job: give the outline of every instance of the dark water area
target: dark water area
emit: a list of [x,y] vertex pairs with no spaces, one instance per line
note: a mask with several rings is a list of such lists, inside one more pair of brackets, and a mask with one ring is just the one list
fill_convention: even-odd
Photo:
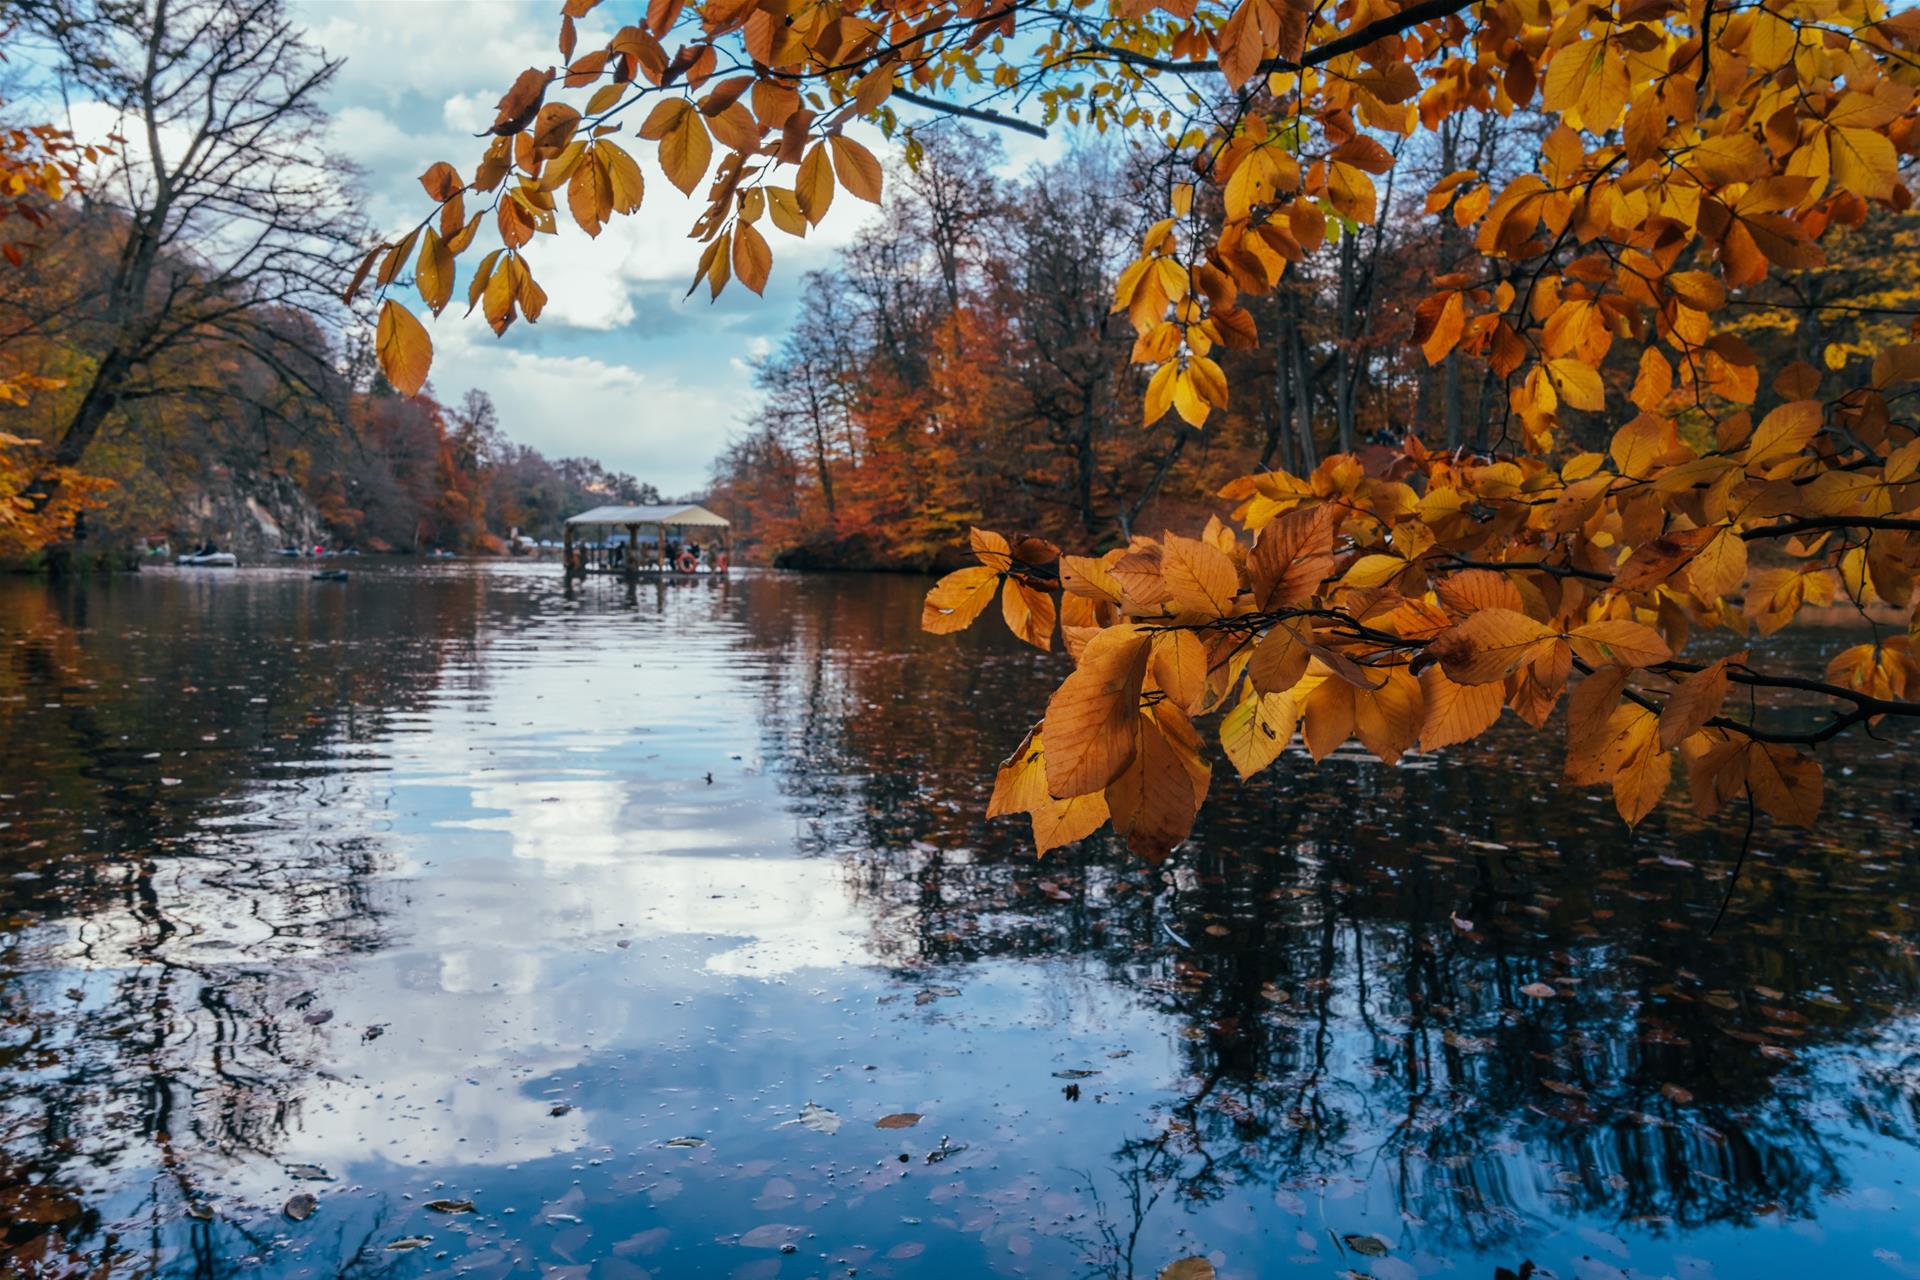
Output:
[[1105,840],[1035,862],[1018,823],[982,819],[992,775],[1064,668],[997,635],[921,636],[915,578],[756,574],[688,586],[588,584],[568,600],[550,567],[445,565],[312,584],[301,571],[159,572],[79,584],[0,583],[0,1274],[214,1277],[1151,1277],[1177,1258],[1205,1255],[1223,1276],[1488,1277],[1528,1262],[1557,1277],[1920,1276],[1920,808],[1912,737],[1854,738],[1827,754],[1828,808],[1812,833],[1760,824],[1736,884],[1741,818],[1702,824],[1671,803],[1629,833],[1603,793],[1559,786],[1560,740],[1506,724],[1480,743],[1392,768],[1344,752],[1315,769],[1297,750],[1247,786],[1220,761],[1201,830],[1165,869],[1148,869]]

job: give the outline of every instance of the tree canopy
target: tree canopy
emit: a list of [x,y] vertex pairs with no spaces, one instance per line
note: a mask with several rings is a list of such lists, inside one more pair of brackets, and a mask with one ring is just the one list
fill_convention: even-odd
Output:
[[[1296,0],[810,5],[784,0],[655,1],[631,24],[588,36],[593,0],[568,0],[559,27],[560,66],[527,69],[506,92],[471,181],[447,161],[421,175],[434,212],[363,259],[354,285],[381,288],[379,352],[396,386],[418,388],[432,358],[427,331],[390,290],[408,277],[435,315],[452,301],[458,257],[478,253],[467,296],[498,333],[545,306],[529,251],[566,216],[590,235],[642,203],[641,144],[681,191],[706,190],[693,287],[766,286],[775,235],[806,236],[840,192],[878,201],[884,166],[846,127],[863,118],[899,134],[906,113],[937,112],[1032,132],[1065,121],[1132,139],[1142,169],[1110,196],[1156,203],[1111,299],[1133,328],[1142,420],[1205,427],[1229,406],[1228,353],[1262,346],[1252,303],[1358,239],[1413,156],[1466,158],[1426,185],[1425,213],[1463,249],[1425,290],[1408,337],[1425,362],[1480,382],[1473,448],[1416,424],[1397,448],[1360,451],[1343,416],[1333,455],[1320,457],[1307,396],[1292,470],[1259,470],[1224,487],[1234,519],[1077,558],[1042,539],[974,532],[975,565],[941,580],[922,619],[935,632],[964,628],[998,596],[1009,627],[1043,650],[1060,641],[1077,663],[995,787],[994,811],[1030,813],[1043,850],[1111,822],[1144,856],[1163,857],[1188,831],[1211,780],[1195,717],[1218,712],[1221,748],[1243,776],[1273,763],[1299,724],[1316,758],[1354,736],[1384,760],[1477,736],[1508,709],[1539,727],[1565,702],[1570,779],[1611,786],[1622,816],[1636,822],[1661,799],[1678,755],[1702,813],[1744,796],[1775,819],[1810,823],[1822,800],[1816,744],[1853,727],[1916,715],[1912,578],[1920,566],[1920,450],[1910,400],[1920,358],[1911,323],[1871,349],[1831,340],[1802,360],[1763,360],[1754,321],[1785,309],[1779,291],[1821,276],[1834,243],[1911,207],[1901,163],[1914,154],[1920,13],[1865,0],[1627,0],[1556,7],[1527,0],[1359,0],[1314,8]],[[1778,631],[1811,607],[1853,624],[1813,676],[1752,662],[1739,637]],[[1538,140],[1517,164],[1453,147],[1463,126],[1531,121]],[[1825,702],[1825,718],[1771,711],[1752,696],[1779,690]],[[1909,320],[1908,307],[1846,304],[1843,310]]]

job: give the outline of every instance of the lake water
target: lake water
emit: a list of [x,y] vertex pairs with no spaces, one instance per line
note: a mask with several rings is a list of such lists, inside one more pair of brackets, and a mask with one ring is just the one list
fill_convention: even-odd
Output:
[[1178,1258],[1205,1255],[1223,1276],[1490,1277],[1531,1264],[1560,1277],[1920,1276],[1920,992],[1916,772],[1910,737],[1856,738],[1828,755],[1828,810],[1811,834],[1761,824],[1720,926],[1743,820],[1702,825],[1671,804],[1629,834],[1602,793],[1559,787],[1560,741],[1507,724],[1478,744],[1391,768],[1343,753],[1316,769],[1297,751],[1247,787],[1221,762],[1198,836],[1157,871],[1105,841],[1035,862],[1018,823],[982,819],[994,763],[1016,745],[1063,663],[987,633],[940,639],[916,631],[922,579],[745,573],[724,584],[562,587],[552,566],[356,567],[348,584],[310,583],[305,570],[171,571],[80,583],[0,581],[0,1271],[27,1276],[907,1277],[1152,1276]]

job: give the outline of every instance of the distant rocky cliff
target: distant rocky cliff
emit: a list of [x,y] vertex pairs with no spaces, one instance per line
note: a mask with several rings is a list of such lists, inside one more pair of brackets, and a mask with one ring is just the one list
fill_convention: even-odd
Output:
[[207,537],[242,556],[268,552],[287,545],[309,547],[328,540],[325,528],[311,500],[288,476],[246,476],[222,465],[211,469],[203,485],[185,496],[179,517],[164,532],[175,547]]
[[283,472],[237,468],[221,462],[210,462],[187,473],[163,476],[142,469],[115,478],[115,487],[106,493],[104,505],[83,520],[80,539],[50,555],[51,568],[122,568],[150,559],[149,549],[163,544],[174,554],[208,540],[247,559],[262,556],[286,545],[312,546],[329,540],[317,508],[298,484]]

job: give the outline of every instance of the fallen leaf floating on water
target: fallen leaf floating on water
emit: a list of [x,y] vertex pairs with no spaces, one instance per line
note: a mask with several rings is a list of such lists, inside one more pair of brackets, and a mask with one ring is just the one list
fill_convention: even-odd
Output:
[[938,1148],[928,1153],[925,1161],[930,1164],[942,1162],[967,1150],[967,1144],[953,1144],[949,1136],[943,1136]]
[[1521,994],[1538,999],[1546,999],[1555,997],[1557,993],[1553,987],[1545,983],[1535,981],[1520,988]]
[[386,1251],[403,1252],[425,1247],[431,1244],[432,1236],[421,1235],[397,1239],[385,1246]]
[[1054,1078],[1070,1080],[1076,1080],[1088,1078],[1100,1074],[1099,1070],[1087,1069],[1069,1069],[1052,1072]]
[[1355,1252],[1368,1257],[1385,1257],[1390,1251],[1390,1245],[1383,1239],[1377,1235],[1349,1234],[1343,1238],[1346,1245]]
[[918,1123],[923,1118],[920,1113],[895,1113],[884,1116],[875,1122],[875,1128],[890,1130],[910,1128]]
[[28,1187],[8,1206],[16,1221],[23,1224],[44,1225],[58,1224],[79,1216],[83,1210],[79,1202],[57,1191],[44,1187]]
[[287,1174],[294,1179],[305,1180],[332,1181],[333,1177],[327,1170],[320,1166],[309,1164],[293,1164],[284,1167]]
[[474,1212],[475,1206],[472,1200],[465,1199],[437,1199],[426,1203],[425,1208],[432,1211],[445,1214],[461,1214]]
[[285,1216],[295,1221],[305,1221],[319,1208],[317,1198],[309,1193],[300,1193],[289,1198],[284,1207]]
[[681,1136],[667,1140],[663,1145],[672,1148],[698,1148],[706,1145],[705,1140],[695,1136]]
[[562,1102],[553,1104],[549,1111],[549,1115],[555,1117],[564,1116],[573,1110],[572,1104]]
[[184,1211],[188,1217],[201,1221],[211,1220],[214,1216],[214,1211],[211,1206],[203,1202],[192,1202],[186,1205]]
[[1212,1280],[1216,1273],[1213,1265],[1207,1258],[1199,1256],[1191,1256],[1176,1261],[1163,1268],[1158,1275],[1157,1280]]
[[797,1119],[797,1123],[812,1130],[825,1134],[836,1133],[842,1122],[840,1116],[828,1109],[809,1101],[803,1108]]

